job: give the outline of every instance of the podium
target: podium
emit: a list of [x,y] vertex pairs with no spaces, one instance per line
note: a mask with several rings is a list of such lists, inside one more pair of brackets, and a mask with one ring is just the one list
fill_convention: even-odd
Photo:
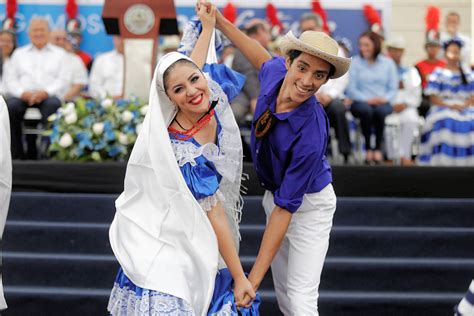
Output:
[[102,17],[106,31],[110,35],[118,35],[122,37],[124,42],[124,59],[125,63],[124,68],[123,97],[128,98],[134,95],[146,102],[148,99],[150,85],[156,60],[158,36],[159,34],[168,35],[178,34],[178,29],[175,6],[173,0],[105,0],[103,10]]

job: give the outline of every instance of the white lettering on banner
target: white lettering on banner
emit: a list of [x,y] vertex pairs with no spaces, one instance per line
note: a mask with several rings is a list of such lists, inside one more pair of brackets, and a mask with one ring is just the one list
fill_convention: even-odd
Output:
[[101,16],[97,14],[90,14],[87,18],[87,32],[90,34],[97,34],[104,31],[104,27]]
[[[19,12],[14,16],[16,17],[17,33],[27,32],[29,23],[32,18],[43,18],[47,20],[51,30],[56,29],[64,29],[66,22],[66,14],[61,14],[55,17],[54,19],[53,15],[48,14],[44,15],[34,14],[31,16],[29,20],[26,20],[25,15]],[[85,31],[89,34],[94,35],[103,32],[104,28],[102,18],[99,14],[90,14],[86,16],[80,15],[77,17],[81,24],[81,30]],[[5,16],[5,13],[0,13],[0,21],[4,20]],[[181,16],[183,20],[187,21],[188,18],[185,16]]]
[[238,15],[236,19],[235,24],[239,26],[243,25],[246,21],[246,20],[251,19],[255,17],[255,13],[254,10],[244,10]]

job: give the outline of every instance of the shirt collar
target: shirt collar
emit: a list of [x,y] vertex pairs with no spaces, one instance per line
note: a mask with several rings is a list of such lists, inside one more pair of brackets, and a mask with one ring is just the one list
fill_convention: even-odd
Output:
[[52,44],[48,43],[41,49],[39,49],[35,46],[33,44],[29,44],[28,50],[33,51],[40,51],[51,50],[52,48]]
[[294,132],[298,132],[307,120],[309,119],[311,111],[317,103],[317,101],[314,95],[309,98],[301,104],[296,108],[288,112],[276,113],[276,102],[278,95],[279,90],[282,84],[284,79],[284,75],[276,79],[273,85],[272,84],[264,95],[265,103],[269,105],[271,111],[278,120],[281,121],[287,120]]

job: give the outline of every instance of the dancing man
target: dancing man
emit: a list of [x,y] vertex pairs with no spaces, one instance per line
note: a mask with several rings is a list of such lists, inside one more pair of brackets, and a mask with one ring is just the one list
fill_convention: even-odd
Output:
[[323,108],[314,95],[322,85],[330,79],[341,77],[349,70],[350,59],[338,56],[338,44],[323,32],[305,31],[298,39],[290,32],[286,35],[280,47],[284,57],[273,57],[255,41],[249,38],[218,12],[216,18],[216,27],[221,30],[259,71],[261,89],[258,99],[252,128],[251,145],[253,162],[261,184],[267,190],[262,201],[267,217],[267,225],[256,261],[249,276],[250,281],[257,290],[271,263],[275,288],[280,309],[286,315],[318,315],[317,299],[321,273],[329,242],[329,235],[336,206],[336,198],[332,185],[331,169],[325,157],[328,138],[329,123]]

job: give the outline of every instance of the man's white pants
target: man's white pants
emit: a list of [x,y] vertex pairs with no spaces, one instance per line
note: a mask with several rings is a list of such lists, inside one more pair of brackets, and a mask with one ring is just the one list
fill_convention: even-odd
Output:
[[[322,191],[305,195],[301,206],[293,216],[284,240],[271,265],[274,284],[280,310],[286,316],[292,315],[299,316],[308,315],[313,316],[318,315],[318,291],[322,269],[328,248],[330,231],[332,227],[333,216],[336,208],[336,197],[332,185],[328,184]],[[263,205],[268,220],[275,206],[272,192],[266,191],[263,200]]]
[[[411,159],[412,155],[412,145],[414,140],[415,134],[414,134],[419,125],[419,116],[416,108],[407,108],[399,113],[393,113],[386,117],[385,121],[386,125],[386,131],[385,135],[386,139],[386,143],[387,155],[389,159],[395,159],[402,158]],[[395,128],[396,132],[388,132],[387,128]]]

